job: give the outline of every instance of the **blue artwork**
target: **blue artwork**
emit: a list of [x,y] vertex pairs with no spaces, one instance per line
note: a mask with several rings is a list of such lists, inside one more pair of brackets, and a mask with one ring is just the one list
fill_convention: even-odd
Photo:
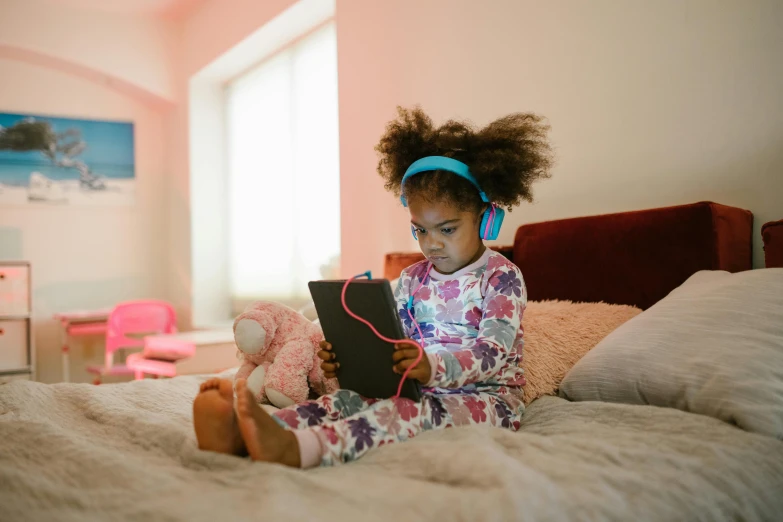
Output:
[[135,182],[134,139],[132,123],[60,118],[26,114],[0,113],[0,205],[86,205],[125,204],[134,202]]

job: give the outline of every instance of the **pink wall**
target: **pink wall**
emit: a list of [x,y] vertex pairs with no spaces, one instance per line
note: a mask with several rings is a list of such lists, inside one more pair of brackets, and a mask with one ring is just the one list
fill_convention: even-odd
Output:
[[172,51],[176,36],[172,22],[154,18],[87,10],[74,9],[64,5],[36,0],[6,0],[0,3],[0,50],[20,50],[45,56],[79,69],[101,74],[108,81],[114,81],[131,86],[158,101],[174,103],[174,72],[172,68]]
[[[417,248],[410,239],[406,213],[384,189],[377,175],[374,146],[397,105],[421,104],[435,119],[468,118],[481,125],[512,111],[534,111],[549,117],[557,159],[554,177],[536,187],[536,204],[522,206],[509,216],[498,243],[510,243],[517,226],[526,222],[678,204],[708,199],[752,209],[758,223],[779,218],[783,163],[777,151],[783,134],[780,122],[770,117],[783,109],[779,93],[783,87],[783,44],[778,26],[783,17],[783,5],[773,0],[715,2],[704,0],[618,3],[612,0],[585,3],[500,0],[485,4],[468,0],[398,0],[391,2],[336,0],[339,71],[343,274],[347,275],[370,269],[380,273],[384,252]],[[210,0],[187,16],[183,30],[181,90],[188,77],[289,6],[293,1]],[[181,147],[175,160],[177,214],[172,216],[172,241],[180,241],[189,224],[188,212],[179,203],[187,189],[186,114],[181,114],[174,137]],[[757,266],[762,260],[760,242],[754,252]]]
[[194,74],[296,2],[295,0],[266,0],[262,2],[255,0],[210,0],[194,8],[183,20],[182,44],[183,48],[184,77],[177,78],[180,83]]
[[[136,167],[136,203],[131,207],[0,207],[0,227],[5,233],[19,238],[18,246],[1,248],[5,254],[32,262],[34,311],[34,332],[38,353],[37,362],[38,378],[45,382],[57,382],[61,376],[58,328],[51,315],[63,310],[109,306],[121,300],[148,297],[167,298],[168,249],[160,228],[165,227],[168,192],[166,112],[171,106],[171,89],[169,36],[157,21],[102,13],[80,12],[33,1],[20,0],[0,3],[0,111],[37,113],[67,117],[132,121],[135,127]],[[77,343],[72,356],[72,379],[89,381],[84,365],[101,361],[100,342]]]
[[394,197],[384,192],[375,171],[377,159],[372,149],[397,106],[419,104],[439,122],[449,118],[468,118],[481,125],[512,111],[533,111],[549,117],[557,159],[553,178],[536,186],[537,203],[524,205],[508,216],[499,243],[510,243],[517,226],[527,222],[711,200],[752,210],[756,217],[755,265],[763,265],[759,227],[762,222],[780,218],[783,211],[783,119],[783,59],[783,3],[773,0],[714,2],[710,0],[665,0],[656,2],[496,0],[488,3],[469,0],[397,0],[391,2],[337,1],[343,237],[343,266],[345,274],[381,269],[385,251],[411,248],[408,222]]

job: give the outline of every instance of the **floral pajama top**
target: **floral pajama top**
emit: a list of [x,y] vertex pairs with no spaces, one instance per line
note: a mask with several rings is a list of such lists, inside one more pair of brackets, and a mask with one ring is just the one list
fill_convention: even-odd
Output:
[[[509,388],[520,398],[525,379],[520,363],[522,359],[523,341],[522,319],[527,300],[527,292],[519,268],[497,252],[487,249],[478,261],[451,275],[443,275],[432,270],[421,285],[427,269],[427,261],[422,261],[404,270],[396,287],[395,294],[399,314],[408,337],[422,344],[433,369],[433,377],[427,386],[434,388],[433,392],[454,394],[469,390],[492,392],[501,387]],[[420,324],[417,330],[406,308],[413,292],[412,316]]]

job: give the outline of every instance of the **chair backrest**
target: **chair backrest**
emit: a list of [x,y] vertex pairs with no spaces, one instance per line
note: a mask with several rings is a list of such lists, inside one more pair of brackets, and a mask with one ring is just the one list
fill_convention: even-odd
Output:
[[[176,333],[176,315],[172,305],[164,301],[154,300],[140,300],[121,303],[115,306],[108,318],[106,342],[106,352],[113,352],[123,347],[143,346],[143,341],[141,336],[146,335]],[[137,337],[128,337],[135,334]]]

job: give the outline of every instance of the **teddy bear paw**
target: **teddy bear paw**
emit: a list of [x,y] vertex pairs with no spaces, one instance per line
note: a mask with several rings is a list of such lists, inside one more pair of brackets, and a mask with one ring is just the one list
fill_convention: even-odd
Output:
[[257,366],[246,379],[247,387],[251,392],[258,402],[267,402],[264,394],[265,370],[263,366]]
[[296,402],[282,393],[276,390],[266,387],[265,391],[267,398],[270,402],[270,403],[278,408],[284,408],[296,404]]

